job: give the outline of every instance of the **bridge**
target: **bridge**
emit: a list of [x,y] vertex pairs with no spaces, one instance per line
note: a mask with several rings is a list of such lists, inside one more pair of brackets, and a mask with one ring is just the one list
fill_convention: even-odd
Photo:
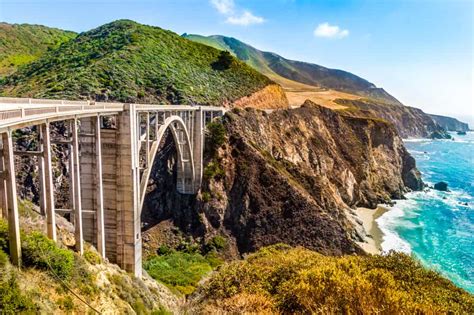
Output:
[[[19,157],[37,157],[31,160],[38,164],[39,194],[39,206],[41,214],[45,216],[47,235],[53,240],[57,241],[56,214],[67,214],[74,226],[76,252],[83,253],[84,241],[94,244],[101,256],[139,277],[142,272],[142,248],[140,216],[152,167],[165,134],[171,133],[177,149],[177,192],[184,194],[195,194],[201,186],[205,125],[225,113],[222,107],[178,105],[152,105],[12,98],[0,98],[0,134],[1,138],[0,157],[0,216],[8,220],[10,256],[13,264],[21,265],[21,248],[15,160]],[[56,209],[55,204],[55,171],[53,165],[52,144],[64,145],[68,152],[69,205],[67,209]],[[26,127],[34,127],[37,135],[35,151],[28,151],[15,146],[14,131]],[[52,126],[59,121],[67,131],[59,135],[52,132]]]

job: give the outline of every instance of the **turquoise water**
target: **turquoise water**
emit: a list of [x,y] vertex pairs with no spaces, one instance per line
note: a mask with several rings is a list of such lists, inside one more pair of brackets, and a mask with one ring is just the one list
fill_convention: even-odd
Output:
[[474,132],[470,132],[465,137],[452,134],[456,141],[434,140],[406,140],[405,144],[410,153],[416,158],[418,168],[422,172],[424,181],[431,186],[440,181],[448,182],[451,192],[440,192],[431,189],[423,192],[417,192],[406,194],[407,200],[396,201],[398,203],[376,221],[385,234],[382,246],[383,250],[387,251],[392,249],[413,254],[427,266],[439,271],[458,285],[474,294]]

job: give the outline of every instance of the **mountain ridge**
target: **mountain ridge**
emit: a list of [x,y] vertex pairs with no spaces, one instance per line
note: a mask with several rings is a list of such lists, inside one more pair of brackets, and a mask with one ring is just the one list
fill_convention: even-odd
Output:
[[[274,83],[268,78],[239,60],[232,58],[227,69],[218,69],[214,66],[219,60],[220,51],[205,45],[189,41],[170,31],[156,27],[144,25],[128,20],[118,20],[80,34],[76,37],[44,55],[37,60],[23,67],[10,76],[6,77],[0,85],[0,94],[6,96],[75,99],[91,99],[103,101],[114,101],[144,103],[193,103],[219,105],[229,104],[243,97],[249,96]],[[278,94],[275,102],[284,102]]]
[[42,25],[30,24],[9,24],[4,22],[0,22],[0,77],[12,74],[20,67],[33,61],[39,58],[49,50],[56,48],[65,42],[77,36],[77,33],[56,28],[53,28]]
[[[205,44],[220,49],[229,51],[237,57],[284,86],[288,84],[287,80],[326,89],[333,89],[344,92],[352,93],[360,96],[373,98],[396,104],[401,104],[398,100],[381,88],[376,87],[376,85],[358,76],[346,71],[338,69],[332,69],[311,63],[287,59],[275,53],[271,52],[261,51],[235,38],[218,35],[212,35],[207,37],[194,34],[182,34],[184,38]],[[342,78],[336,81],[336,77]]]

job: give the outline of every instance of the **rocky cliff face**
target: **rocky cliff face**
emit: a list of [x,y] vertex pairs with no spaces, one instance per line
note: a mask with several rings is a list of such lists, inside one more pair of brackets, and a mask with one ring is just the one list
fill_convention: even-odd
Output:
[[[250,252],[266,245],[282,242],[292,245],[300,245],[329,254],[362,253],[355,241],[362,240],[365,234],[351,208],[358,206],[374,207],[379,203],[390,202],[391,198],[401,198],[407,189],[421,189],[422,183],[413,159],[405,149],[401,139],[391,124],[380,120],[354,117],[336,112],[308,102],[300,108],[269,113],[253,109],[234,110],[226,115],[224,123],[227,134],[225,143],[208,160],[202,189],[196,200],[163,197],[163,189],[151,189],[147,210],[157,221],[169,219],[196,237],[208,238],[217,234],[227,234],[234,254]],[[169,169],[169,162],[163,162],[165,169]],[[164,186],[157,181],[153,185]]]
[[438,124],[448,131],[469,131],[469,127],[467,123],[462,122],[457,119],[449,117],[437,115],[430,114],[429,116]]
[[[449,138],[449,136],[444,128],[435,122],[430,116],[419,109],[398,104],[387,104],[372,100],[367,99],[359,100],[336,100],[337,104],[348,106],[353,115],[361,117],[377,117],[393,123],[401,137],[406,138],[412,137],[423,138],[429,137],[434,133],[440,134],[442,138]],[[358,108],[358,111],[353,110]]]

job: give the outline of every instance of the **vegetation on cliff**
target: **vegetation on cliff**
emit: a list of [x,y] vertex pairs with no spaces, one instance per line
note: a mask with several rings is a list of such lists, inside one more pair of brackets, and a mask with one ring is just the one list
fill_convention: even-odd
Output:
[[397,314],[405,313],[412,314],[469,313],[474,309],[474,297],[433,271],[425,269],[419,262],[402,253],[391,253],[386,256],[351,256],[335,257],[325,256],[303,248],[292,248],[282,244],[264,248],[242,260],[225,265],[207,281],[195,299],[196,308],[203,313],[258,313],[262,314],[281,313],[287,314],[338,313],[372,314],[376,313]]
[[[127,20],[119,20],[81,34],[5,79],[0,88],[0,93],[4,96],[12,96],[99,100],[103,101],[181,103],[192,103],[220,105],[231,102],[260,90],[272,83],[269,79],[235,58],[229,63],[219,50],[187,40],[169,31],[156,27],[148,26]],[[225,67],[215,67],[225,60]]]
[[0,78],[16,71],[20,67],[37,59],[43,55],[48,51],[57,48],[63,43],[75,37],[77,33],[39,25],[0,23]]
[[100,312],[106,311],[119,313],[158,314],[168,314],[164,305],[176,308],[179,299],[147,276],[143,279],[138,279],[121,270],[116,266],[103,261],[93,247],[87,244],[83,257],[67,247],[62,240],[71,239],[72,226],[61,217],[57,217],[59,242],[57,243],[47,238],[43,232],[44,228],[44,218],[37,213],[34,206],[30,202],[20,201],[20,208],[21,215],[22,263],[21,270],[10,265],[8,253],[8,228],[5,220],[0,219],[0,314],[31,313],[77,313],[84,314],[93,311],[93,308]]

